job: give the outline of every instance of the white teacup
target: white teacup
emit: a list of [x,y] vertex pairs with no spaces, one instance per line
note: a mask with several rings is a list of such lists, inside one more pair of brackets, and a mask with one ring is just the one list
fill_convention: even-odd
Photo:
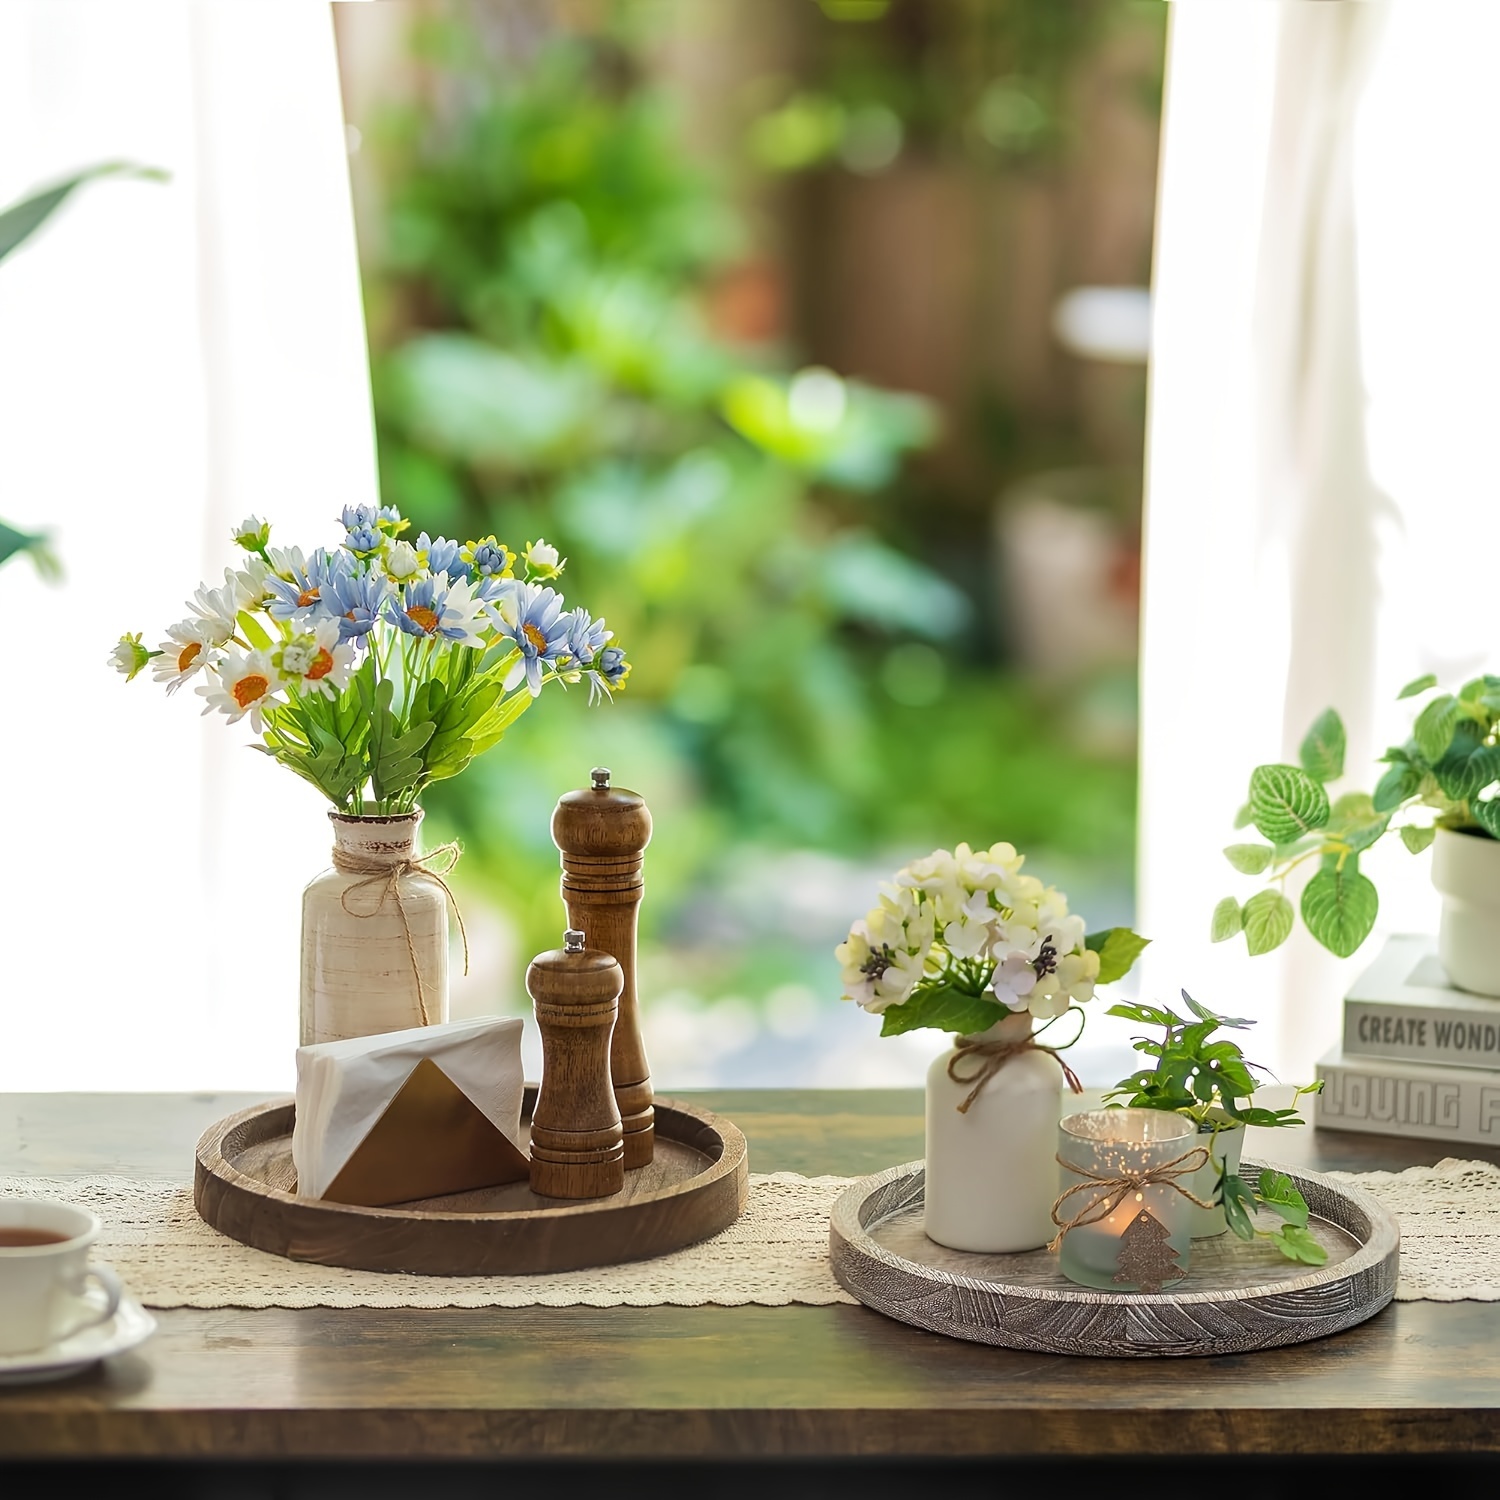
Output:
[[[53,1200],[0,1197],[0,1357],[43,1349],[114,1316],[121,1298],[120,1280],[109,1266],[88,1264],[89,1251],[101,1228],[99,1219],[86,1209]],[[99,1283],[104,1293],[103,1304],[86,1293],[90,1277]]]

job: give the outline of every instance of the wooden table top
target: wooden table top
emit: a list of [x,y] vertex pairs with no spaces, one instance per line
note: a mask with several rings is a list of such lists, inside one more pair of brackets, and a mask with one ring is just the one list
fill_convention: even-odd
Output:
[[[138,1350],[60,1384],[0,1389],[0,1457],[523,1458],[954,1457],[1192,1453],[1300,1454],[1500,1452],[1500,1304],[1398,1304],[1343,1336],[1281,1351],[1212,1359],[1101,1361],[1021,1353],[959,1342],[894,1322],[860,1306],[701,1308],[182,1310],[159,1312],[159,1332]],[[0,1172],[186,1177],[201,1129],[255,1099],[239,1095],[0,1095]],[[734,1120],[749,1135],[751,1169],[859,1175],[922,1155],[921,1096],[915,1091],[880,1091],[715,1091],[687,1095]],[[1324,1169],[1394,1168],[1435,1161],[1446,1152],[1428,1143],[1306,1130],[1252,1134],[1247,1153]]]

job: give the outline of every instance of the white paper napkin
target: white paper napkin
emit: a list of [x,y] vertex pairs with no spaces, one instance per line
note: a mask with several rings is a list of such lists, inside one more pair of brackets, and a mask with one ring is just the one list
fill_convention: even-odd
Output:
[[490,1017],[306,1046],[298,1049],[296,1107],[292,1152],[301,1196],[321,1197],[422,1059],[429,1057],[499,1130],[520,1148],[520,1116],[524,1088],[520,1047],[522,1019]]

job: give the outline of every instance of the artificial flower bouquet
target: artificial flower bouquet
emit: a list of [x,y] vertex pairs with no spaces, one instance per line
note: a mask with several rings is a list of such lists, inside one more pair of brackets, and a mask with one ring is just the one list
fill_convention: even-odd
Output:
[[316,786],[340,812],[353,815],[408,813],[427,784],[461,773],[473,758],[497,743],[548,683],[587,684],[591,702],[623,686],[630,669],[606,625],[550,587],[566,565],[554,547],[539,539],[518,555],[491,536],[464,545],[422,532],[413,543],[403,536],[410,524],[393,507],[346,507],[340,545],[311,552],[269,546],[270,525],[250,516],[233,536],[247,555],[243,568],[226,568],[222,587],[201,586],[155,650],[143,645],[140,633],[122,636],[109,660],[130,680],[148,666],[170,695],[192,679],[208,713],[219,710],[231,723],[247,718],[264,743],[257,747]]
[[1123,978],[1148,942],[1123,926],[1088,935],[1083,918],[1071,913],[1064,893],[1021,871],[1024,859],[1010,843],[999,842],[979,852],[962,843],[952,852],[941,849],[898,870],[890,883],[881,886],[878,904],[852,926],[848,938],[836,950],[847,998],[882,1017],[882,1036],[929,1026],[969,1036],[985,1031],[1007,1015],[1026,1013],[1046,1022],[1091,999],[1096,985]]

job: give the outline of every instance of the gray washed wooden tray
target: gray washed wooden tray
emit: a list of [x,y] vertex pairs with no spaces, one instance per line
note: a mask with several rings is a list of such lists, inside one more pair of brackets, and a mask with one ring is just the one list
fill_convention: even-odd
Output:
[[[830,1229],[831,1266],[839,1282],[863,1303],[893,1318],[953,1337],[1032,1351],[1103,1357],[1192,1356],[1242,1353],[1311,1340],[1348,1329],[1379,1312],[1393,1297],[1398,1275],[1399,1231],[1395,1217],[1370,1195],[1322,1175],[1283,1166],[1310,1205],[1310,1228],[1329,1253],[1326,1265],[1314,1268],[1290,1262],[1263,1241],[1245,1242],[1231,1234],[1194,1241],[1188,1277],[1161,1294],[1111,1293],[1077,1286],[1060,1276],[1055,1257],[1044,1250],[1006,1255],[985,1255],[949,1250],[928,1239],[922,1229],[924,1166],[917,1161],[871,1176],[848,1188],[834,1204]],[[1241,1170],[1251,1181],[1267,1163],[1245,1161]]]

